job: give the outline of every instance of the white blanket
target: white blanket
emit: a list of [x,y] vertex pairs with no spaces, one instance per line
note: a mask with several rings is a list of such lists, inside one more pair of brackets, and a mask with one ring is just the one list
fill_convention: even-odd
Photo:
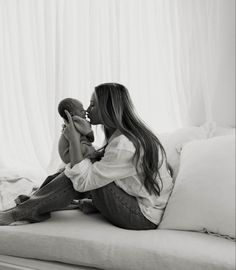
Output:
[[1,177],[0,180],[0,211],[5,210],[7,209],[15,206],[15,201],[14,201],[17,196],[22,194],[27,195],[29,195],[36,187],[35,183],[29,179],[20,177]]

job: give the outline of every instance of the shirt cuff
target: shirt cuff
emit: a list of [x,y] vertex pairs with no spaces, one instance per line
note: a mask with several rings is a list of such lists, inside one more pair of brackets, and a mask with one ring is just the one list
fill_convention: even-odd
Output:
[[69,163],[66,165],[64,173],[68,178],[72,178],[77,175],[84,175],[88,170],[88,169],[92,164],[90,160],[90,159],[85,158],[87,159],[82,160],[81,162],[76,164],[71,168],[71,164]]

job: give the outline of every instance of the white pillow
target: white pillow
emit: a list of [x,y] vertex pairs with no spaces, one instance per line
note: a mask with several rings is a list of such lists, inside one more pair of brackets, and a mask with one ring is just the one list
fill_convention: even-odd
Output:
[[235,238],[235,136],[230,135],[195,141],[189,143],[184,146],[181,155],[180,167],[176,182],[165,211],[162,221],[159,226],[160,229],[173,229],[197,231],[205,231]]
[[212,137],[220,136],[231,135],[235,135],[235,128],[229,127],[216,126],[213,131],[212,133]]
[[166,152],[168,162],[171,166],[173,170],[173,178],[175,179],[177,176],[179,170],[180,156],[181,151],[184,145],[189,142],[195,140],[204,139],[208,138],[209,130],[208,132],[209,127],[205,124],[204,126],[198,127],[191,126],[178,129],[170,133],[161,133],[157,135],[158,138],[162,144]]

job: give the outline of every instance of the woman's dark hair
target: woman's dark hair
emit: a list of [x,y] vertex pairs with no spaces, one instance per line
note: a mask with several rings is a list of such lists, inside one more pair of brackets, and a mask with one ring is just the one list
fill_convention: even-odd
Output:
[[[106,139],[110,137],[109,131],[118,129],[123,134],[134,144],[135,149],[134,160],[137,172],[140,175],[144,185],[150,194],[154,194],[159,195],[163,185],[159,170],[163,163],[165,161],[167,166],[166,154],[162,145],[158,139],[153,133],[140,119],[135,112],[128,90],[123,85],[115,83],[104,83],[106,84],[101,84],[95,87],[95,96],[97,100],[99,108],[101,120],[105,123],[104,128]],[[157,174],[160,180],[161,181],[156,181]],[[139,159],[142,155],[142,160]],[[139,168],[141,164],[141,169]]]

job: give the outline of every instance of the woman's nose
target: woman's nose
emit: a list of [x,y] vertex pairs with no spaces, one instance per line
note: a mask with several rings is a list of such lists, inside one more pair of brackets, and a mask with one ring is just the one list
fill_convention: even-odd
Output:
[[86,111],[87,114],[90,113],[90,106],[89,106]]

